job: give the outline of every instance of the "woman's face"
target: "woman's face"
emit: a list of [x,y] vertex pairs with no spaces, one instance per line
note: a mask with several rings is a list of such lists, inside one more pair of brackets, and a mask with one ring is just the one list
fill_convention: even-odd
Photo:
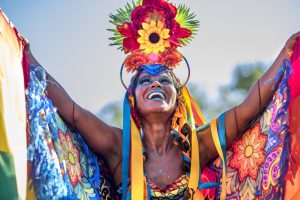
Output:
[[138,79],[136,88],[135,93],[138,112],[143,116],[152,113],[160,113],[171,114],[174,112],[176,105],[176,98],[177,94],[176,89],[172,81],[171,75],[164,71],[159,74],[155,76],[150,75],[147,71],[143,71],[140,75]]

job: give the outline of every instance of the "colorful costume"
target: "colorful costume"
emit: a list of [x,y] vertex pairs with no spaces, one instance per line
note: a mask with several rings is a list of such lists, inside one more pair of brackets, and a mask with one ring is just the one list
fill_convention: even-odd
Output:
[[[178,104],[172,120],[171,133],[174,137],[174,142],[181,147],[185,173],[173,183],[161,189],[148,179],[144,171],[143,163],[147,157],[142,143],[141,126],[135,107],[134,92],[134,82],[127,87],[122,81],[127,91],[124,101],[122,180],[122,186],[117,190],[102,158],[91,151],[79,133],[62,120],[45,91],[47,84],[45,70],[38,66],[30,66],[23,54],[24,48],[23,41],[3,16],[1,11],[0,20],[1,59],[0,66],[1,85],[0,108],[1,112],[0,125],[6,129],[0,132],[0,185],[8,184],[12,197],[24,197],[24,183],[17,187],[12,180],[14,172],[5,171],[3,166],[11,165],[14,154],[10,152],[9,138],[17,132],[24,144],[27,130],[27,157],[29,164],[27,199],[116,199],[120,197],[124,199],[263,199],[283,198],[296,199],[300,197],[298,149],[298,142],[300,137],[299,120],[300,86],[300,40],[296,46],[290,62],[285,61],[281,72],[284,73],[278,88],[270,102],[242,137],[237,140],[226,151],[225,129],[224,124],[225,114],[220,115],[219,120],[211,120],[210,127],[219,157],[200,172],[198,141],[196,132],[209,127],[185,86],[186,82],[182,83],[174,78],[178,92]],[[130,72],[146,71],[153,76],[165,70],[171,72],[183,59],[189,68],[187,61],[176,49],[189,43],[199,23],[184,5],[175,6],[162,0],[144,0],[128,5],[123,9],[119,9],[117,14],[111,16],[112,22],[118,29],[110,29],[114,34],[112,45],[118,45],[127,55],[121,70],[121,77],[123,68]],[[16,130],[9,123],[5,110],[14,107],[6,103],[13,100],[6,98],[15,92],[18,100],[25,102],[25,92],[28,123],[26,130],[23,119],[16,122],[20,129]],[[7,81],[9,77],[6,72],[11,68],[16,69],[14,73],[18,88],[5,87],[16,83]],[[22,119],[26,117],[23,107],[15,107],[17,112]],[[7,197],[5,191],[0,190],[0,199]],[[15,62],[11,62],[10,56],[14,57]],[[23,193],[16,190],[23,187]],[[23,170],[23,175],[27,178],[27,173]],[[23,163],[14,165],[27,166]],[[134,152],[135,156],[129,156]],[[134,173],[130,172],[134,167]],[[23,81],[25,80],[25,91]]]

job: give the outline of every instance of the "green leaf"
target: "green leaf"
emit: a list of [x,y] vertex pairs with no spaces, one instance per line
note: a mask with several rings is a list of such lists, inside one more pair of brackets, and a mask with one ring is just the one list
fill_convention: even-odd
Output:
[[[117,13],[115,14],[111,14],[109,15],[110,19],[109,22],[113,24],[115,27],[119,25],[121,25],[126,22],[131,22],[131,14],[135,7],[142,5],[142,0],[138,0],[137,2],[132,1],[131,3],[127,3],[124,8],[121,8],[117,9]],[[109,31],[113,33],[114,37],[110,37],[109,40],[113,41],[108,45],[112,46],[113,45],[120,46],[117,48],[123,50],[123,40],[125,37],[119,33],[116,29],[106,29]]]
[[183,46],[187,46],[185,45],[189,44],[196,34],[198,30],[200,23],[199,21],[195,19],[196,17],[197,16],[193,13],[189,11],[191,10],[186,6],[181,4],[178,6],[177,7],[177,14],[175,20],[179,23],[181,27],[189,29],[192,33],[191,37],[179,39],[182,45]]

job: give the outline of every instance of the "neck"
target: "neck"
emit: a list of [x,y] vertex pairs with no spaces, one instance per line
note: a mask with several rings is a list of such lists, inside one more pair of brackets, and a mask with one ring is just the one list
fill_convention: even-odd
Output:
[[[158,154],[162,154],[168,151],[173,145],[173,141],[171,133],[171,120],[167,119],[168,120],[163,120],[159,119],[161,120],[155,120],[149,121],[145,120],[144,119],[142,124],[144,135],[144,145],[147,151],[149,152],[153,152]],[[160,118],[155,118],[158,119]]]

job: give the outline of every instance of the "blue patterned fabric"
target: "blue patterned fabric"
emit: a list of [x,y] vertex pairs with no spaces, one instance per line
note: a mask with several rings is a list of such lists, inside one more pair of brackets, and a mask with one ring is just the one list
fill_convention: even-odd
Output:
[[49,98],[47,98],[45,90],[47,85],[46,80],[46,75],[45,70],[41,67],[37,67],[31,66],[28,89],[26,93],[28,118],[29,122],[29,132],[28,155],[29,161],[31,168],[30,178],[38,199],[113,199],[111,179],[107,177],[108,171],[105,162],[98,156],[91,151],[79,133],[78,133],[66,124],[58,114],[56,109]]

